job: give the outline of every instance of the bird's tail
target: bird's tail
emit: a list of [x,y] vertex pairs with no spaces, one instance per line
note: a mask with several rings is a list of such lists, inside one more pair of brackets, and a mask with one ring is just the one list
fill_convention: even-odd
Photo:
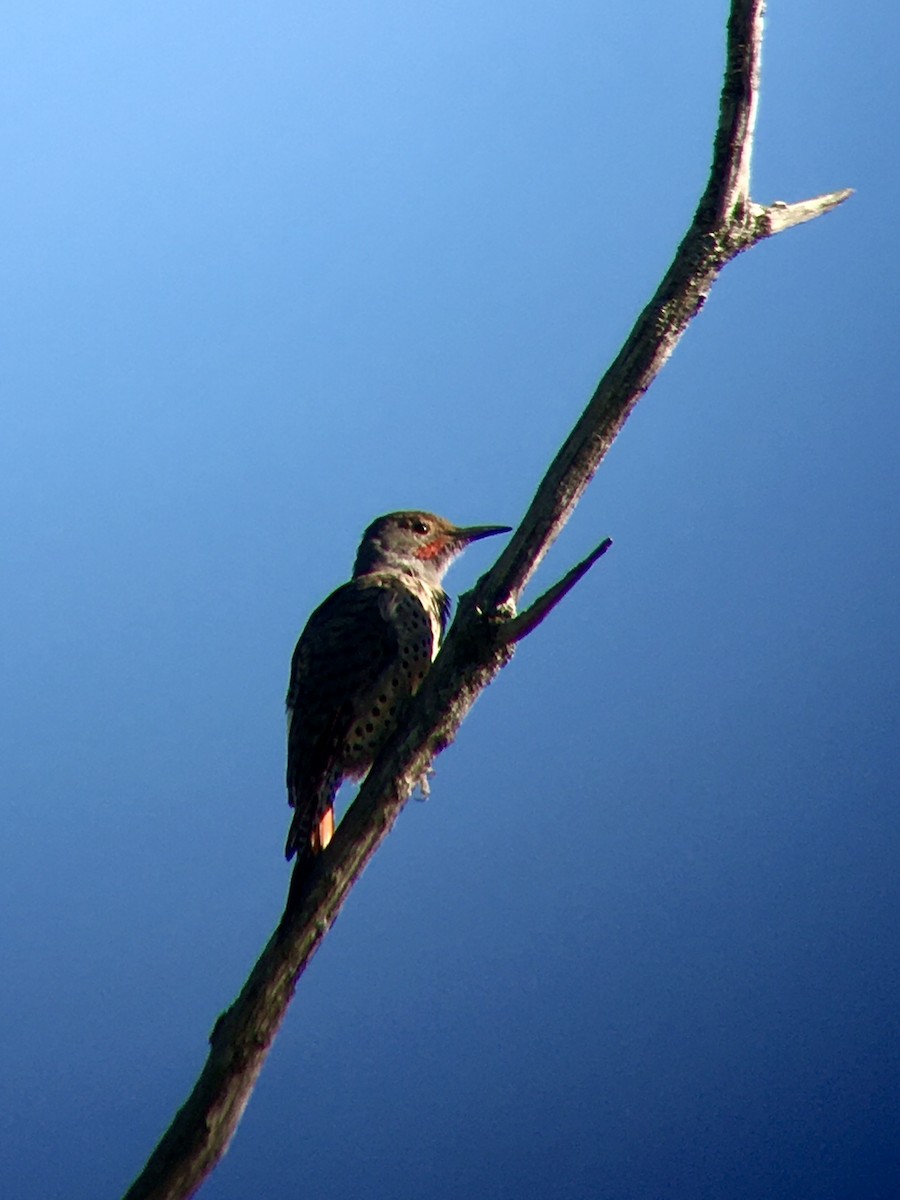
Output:
[[321,808],[315,818],[309,810],[295,809],[285,846],[285,857],[289,862],[297,853],[298,861],[305,857],[313,857],[325,849],[333,837],[335,828],[334,809],[333,803],[328,803],[325,807]]
[[285,911],[285,917],[297,907],[306,892],[308,881],[317,856],[332,841],[335,825],[333,804],[329,804],[313,821],[308,813],[295,812],[285,847],[285,853],[288,860],[296,855]]

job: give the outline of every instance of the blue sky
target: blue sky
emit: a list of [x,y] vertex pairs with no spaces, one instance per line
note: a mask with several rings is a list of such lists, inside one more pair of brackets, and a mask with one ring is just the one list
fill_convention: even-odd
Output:
[[[2,40],[2,322],[0,467],[6,829],[1,848],[0,1189],[5,1197],[80,1200],[121,1194],[192,1085],[216,1014],[230,1002],[276,921],[286,889],[283,700],[292,645],[310,610],[349,573],[360,531],[377,513],[424,506],[462,523],[516,523],[549,460],[668,263],[705,182],[720,81],[726,5],[387,3],[8,3]],[[306,975],[228,1156],[201,1194],[214,1200],[266,1195],[413,1197],[887,1200],[896,1194],[898,1102],[898,550],[896,8],[772,0],[753,186],[757,201],[794,200],[848,185],[858,192],[840,212],[766,243],[731,265],[620,439],[538,578],[546,583],[608,534],[616,545],[482,698],[438,768],[430,801],[409,805]],[[458,592],[490,563],[491,542],[473,546],[447,579]]]

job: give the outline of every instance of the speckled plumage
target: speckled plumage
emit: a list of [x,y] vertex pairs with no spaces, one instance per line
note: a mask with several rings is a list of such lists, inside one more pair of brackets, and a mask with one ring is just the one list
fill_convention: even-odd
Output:
[[418,511],[387,514],[373,522],[363,536],[351,581],[338,588],[313,612],[294,650],[287,700],[288,726],[287,784],[289,801],[295,810],[285,849],[287,858],[307,859],[326,845],[333,827],[333,800],[342,780],[362,778],[400,718],[405,703],[419,688],[438,650],[451,605],[440,583],[450,563],[472,540],[508,530],[504,527],[458,528],[433,514]]

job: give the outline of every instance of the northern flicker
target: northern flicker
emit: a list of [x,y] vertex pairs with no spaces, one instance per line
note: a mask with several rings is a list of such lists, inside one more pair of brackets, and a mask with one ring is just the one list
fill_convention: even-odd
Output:
[[432,513],[408,510],[379,517],[364,532],[350,581],[331,594],[309,619],[294,650],[287,700],[287,785],[289,804],[295,809],[285,848],[286,858],[298,855],[298,869],[328,844],[334,831],[334,798],[343,779],[360,779],[370,768],[381,746],[395,729],[405,702],[417,691],[437,653],[450,610],[450,601],[440,583],[451,562],[473,541],[510,530],[502,526],[457,527]]

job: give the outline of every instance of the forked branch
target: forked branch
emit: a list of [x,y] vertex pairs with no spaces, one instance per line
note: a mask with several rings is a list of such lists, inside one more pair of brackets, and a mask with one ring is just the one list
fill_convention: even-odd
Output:
[[797,203],[760,206],[750,200],[750,180],[763,25],[764,0],[733,0],[728,23],[727,58],[710,176],[692,222],[664,278],[547,471],[519,527],[495,565],[462,602],[446,642],[410,708],[406,725],[384,748],[298,901],[291,903],[236,1001],[214,1026],[207,1063],[195,1087],[126,1196],[126,1200],[181,1200],[192,1195],[226,1150],[301,975],[336,916],[352,886],[436,756],[453,739],[470,706],[512,655],[512,643],[526,635],[548,614],[607,547],[606,542],[518,617],[514,613],[524,588],[552,544],[636,404],[661,369],[726,263],[759,241],[831,210],[852,194],[844,190]]

